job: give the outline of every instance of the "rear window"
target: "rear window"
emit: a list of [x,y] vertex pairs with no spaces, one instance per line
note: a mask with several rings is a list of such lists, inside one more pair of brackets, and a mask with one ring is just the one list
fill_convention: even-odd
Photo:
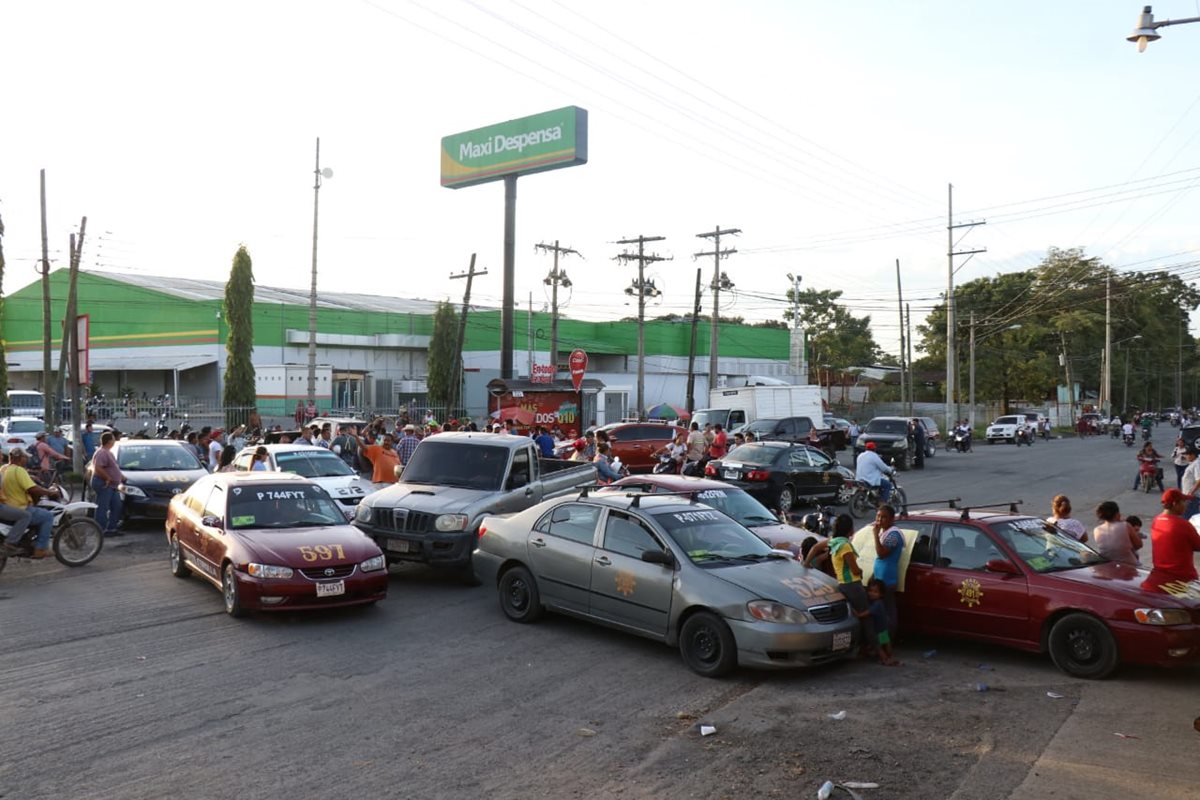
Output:
[[771,447],[756,443],[747,443],[736,448],[736,460],[741,463],[755,465],[772,465],[783,450],[778,447]]
[[30,420],[26,421],[20,420],[10,422],[9,433],[36,433],[37,431],[44,430],[45,426],[41,421],[35,420]]
[[196,456],[184,446],[146,444],[121,446],[118,453],[118,465],[122,470],[135,471],[185,471],[203,469]]
[[276,454],[275,459],[279,471],[298,474],[304,477],[313,478],[351,475],[355,472],[337,455],[321,448],[309,448],[303,451],[281,452]]

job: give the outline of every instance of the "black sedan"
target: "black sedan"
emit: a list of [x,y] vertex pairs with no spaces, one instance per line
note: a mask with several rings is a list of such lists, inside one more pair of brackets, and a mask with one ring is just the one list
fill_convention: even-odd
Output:
[[[171,498],[185,491],[208,472],[188,445],[181,441],[130,439],[116,442],[111,449],[126,480],[120,488],[124,501],[124,519],[165,519]],[[85,469],[85,484],[91,497],[92,464]]]
[[776,508],[787,511],[798,502],[838,503],[845,480],[843,470],[825,453],[812,447],[784,442],[765,441],[748,443],[737,447],[720,460],[710,461],[705,468],[705,476],[727,482],[749,493],[769,508]]

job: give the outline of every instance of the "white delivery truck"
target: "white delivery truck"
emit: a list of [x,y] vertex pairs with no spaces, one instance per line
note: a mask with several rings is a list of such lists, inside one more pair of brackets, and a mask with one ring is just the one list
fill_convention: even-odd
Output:
[[729,432],[756,420],[794,417],[808,417],[816,428],[824,428],[824,419],[821,387],[813,385],[775,385],[771,386],[749,386],[710,390],[708,407],[696,410],[692,419],[701,425],[719,423]]

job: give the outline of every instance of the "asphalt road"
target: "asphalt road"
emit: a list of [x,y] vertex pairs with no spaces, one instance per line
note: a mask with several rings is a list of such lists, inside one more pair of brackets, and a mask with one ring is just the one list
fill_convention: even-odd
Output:
[[[215,588],[169,575],[161,532],[151,526],[112,542],[92,565],[71,571],[55,563],[9,562],[0,584],[0,798],[320,798],[332,796],[429,798],[712,797],[812,797],[825,779],[879,782],[864,798],[1195,798],[1200,774],[1198,670],[1123,669],[1111,681],[1087,682],[1064,677],[1044,657],[946,641],[909,641],[899,649],[899,669],[858,662],[793,673],[740,672],[721,682],[695,677],[670,648],[560,617],[523,627],[504,619],[489,588],[467,588],[423,568],[395,571],[387,601],[370,610],[228,619]],[[1110,440],[1069,439],[1023,447],[983,445],[972,454],[943,453],[901,479],[911,500],[959,497],[974,504],[1024,500],[1023,511],[1046,514],[1051,496],[1065,491],[1089,527],[1096,502],[1115,498],[1126,513],[1155,514],[1154,496],[1128,492],[1135,469],[1133,452]],[[700,722],[716,726],[714,736],[700,737]]]

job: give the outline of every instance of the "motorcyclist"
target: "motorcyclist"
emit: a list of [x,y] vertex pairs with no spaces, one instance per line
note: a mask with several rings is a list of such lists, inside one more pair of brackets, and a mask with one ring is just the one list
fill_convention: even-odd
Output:
[[671,471],[678,473],[682,468],[685,456],[688,450],[685,433],[680,431],[673,440],[653,454],[656,459],[663,456],[669,457],[673,464]]
[[[21,447],[14,447],[9,453],[9,464],[3,469],[3,476],[0,480],[0,498],[5,506],[27,512],[30,516],[29,524],[34,525],[38,532],[31,558],[40,559],[51,555],[49,544],[54,522],[53,514],[45,508],[39,508],[34,504],[42,497],[55,498],[59,496],[57,489],[50,490],[42,488],[33,482],[25,468],[28,456]],[[17,525],[10,532],[4,546],[9,553],[17,552],[19,541],[13,534],[21,527]]]
[[1151,437],[1154,421],[1151,415],[1147,413],[1142,416],[1140,423],[1144,441],[1149,441]]
[[1131,421],[1127,421],[1121,426],[1122,438],[1132,438],[1135,434],[1134,426]]
[[878,489],[881,502],[886,503],[890,498],[893,486],[890,478],[895,476],[895,469],[887,465],[876,452],[876,443],[868,442],[865,449],[858,457],[856,461],[856,479],[874,488]]
[[972,432],[967,419],[963,419],[958,423],[954,429],[954,434],[957,435],[961,434],[963,438],[963,442],[959,446],[963,451],[970,449]]
[[1162,471],[1157,466],[1162,457],[1154,448],[1152,443],[1147,441],[1137,454],[1138,468],[1132,490],[1137,490],[1140,485],[1143,469],[1154,468],[1154,480],[1160,492],[1163,491]]

